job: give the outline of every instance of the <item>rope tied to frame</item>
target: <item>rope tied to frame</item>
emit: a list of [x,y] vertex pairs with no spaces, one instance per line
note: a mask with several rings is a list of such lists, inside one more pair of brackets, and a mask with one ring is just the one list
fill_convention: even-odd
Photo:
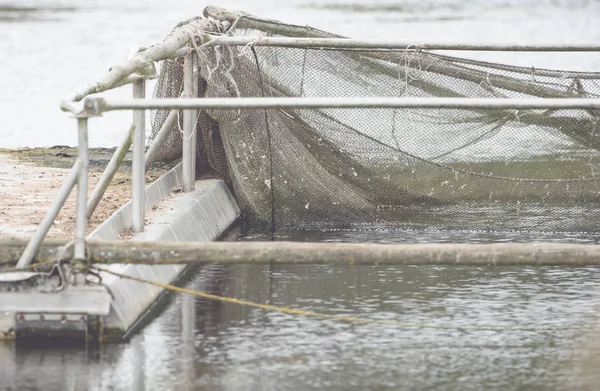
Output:
[[72,248],[77,240],[71,240],[58,249],[55,259],[37,263],[33,263],[24,267],[4,268],[0,270],[0,274],[5,273],[12,273],[30,271],[51,266],[51,268],[43,272],[39,271],[39,274],[46,277],[50,277],[56,274],[60,279],[60,283],[58,287],[45,293],[50,293],[62,291],[69,285],[69,281],[71,277],[77,274],[84,274],[88,273],[95,274],[91,269],[91,263],[89,259],[76,259],[72,258],[66,259],[65,256],[69,248]]

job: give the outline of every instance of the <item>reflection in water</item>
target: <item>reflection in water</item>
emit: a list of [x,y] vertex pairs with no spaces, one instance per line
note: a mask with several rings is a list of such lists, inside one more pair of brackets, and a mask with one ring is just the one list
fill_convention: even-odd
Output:
[[[387,325],[355,324],[283,314],[177,294],[164,312],[128,344],[102,346],[88,351],[25,350],[7,344],[0,348],[0,361],[10,363],[2,369],[2,377],[9,388],[54,389],[143,389],[203,390],[412,389],[476,390],[483,389],[585,389],[599,379],[577,360],[580,347],[585,346],[590,324],[600,321],[597,310],[600,297],[600,276],[594,268],[442,267],[434,266],[358,267],[238,265],[229,267],[206,266],[187,285],[195,289],[243,299],[328,313],[428,324],[439,328],[401,328]],[[473,330],[469,328],[491,325],[503,327],[501,331]]]

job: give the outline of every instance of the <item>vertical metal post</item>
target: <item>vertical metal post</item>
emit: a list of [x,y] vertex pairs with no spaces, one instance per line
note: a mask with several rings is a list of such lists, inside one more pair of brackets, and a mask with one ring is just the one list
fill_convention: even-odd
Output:
[[[184,110],[183,131],[183,154],[182,158],[183,184],[183,191],[188,192],[194,190],[195,184],[196,148],[196,128],[197,110]],[[196,67],[197,54],[193,51],[186,56],[184,64],[184,98],[197,98],[197,80],[194,75],[194,71]]]
[[88,149],[88,118],[78,118],[78,138],[79,148],[78,152],[81,163],[79,167],[77,187],[77,208],[75,230],[74,259],[85,259],[85,240],[87,224],[87,215],[86,211],[88,191],[88,166],[89,162]]
[[[133,229],[136,233],[144,231],[145,185],[145,110],[134,110],[133,115],[133,119],[135,127],[135,131],[133,143],[132,182],[132,215]],[[145,80],[138,80],[133,83],[133,99],[141,99],[145,98]]]

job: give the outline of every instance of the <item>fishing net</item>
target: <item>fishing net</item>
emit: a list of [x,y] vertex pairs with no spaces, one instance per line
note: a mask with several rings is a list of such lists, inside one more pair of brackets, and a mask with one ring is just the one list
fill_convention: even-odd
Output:
[[[231,185],[247,221],[275,229],[388,228],[588,232],[600,230],[600,137],[597,133],[599,112],[580,110],[342,109],[276,109],[272,110],[207,110],[198,114],[198,171],[218,174]],[[527,98],[598,97],[600,73],[573,72],[517,67],[440,55],[412,48],[405,50],[342,50],[338,49],[267,47],[260,45],[260,37],[337,37],[323,31],[245,16],[238,19],[228,31],[227,35],[258,37],[252,45],[241,47],[223,45],[199,49],[200,97],[454,97]],[[177,97],[182,93],[182,60],[164,61],[154,97]],[[181,127],[178,123],[162,149],[164,160],[181,156]],[[153,117],[153,136],[158,131],[169,112],[157,110]]]

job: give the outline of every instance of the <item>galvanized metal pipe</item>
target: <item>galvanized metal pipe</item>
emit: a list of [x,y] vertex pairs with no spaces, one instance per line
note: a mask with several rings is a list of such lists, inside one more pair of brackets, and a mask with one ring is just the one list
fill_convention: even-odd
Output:
[[[145,193],[144,189],[145,185],[145,114],[144,107],[135,108],[133,115],[133,120],[135,127],[133,146],[132,173],[132,220],[134,233],[143,232],[144,228],[145,204]],[[145,97],[145,80],[138,80],[133,83],[133,96],[138,102],[143,102]]]
[[174,53],[171,58],[175,58],[187,55],[190,51],[190,47],[189,44],[187,44],[181,48]]
[[[123,263],[157,265],[174,264],[206,264],[211,263],[234,264],[288,264],[365,265],[404,264],[416,265],[433,264],[464,265],[569,265],[574,266],[593,265],[600,266],[600,246],[596,244],[564,243],[432,243],[398,244],[363,243],[316,243],[275,241],[269,242],[171,242],[90,241],[88,245],[88,260],[97,264]],[[0,239],[0,266],[12,266],[12,255],[20,248],[24,248],[24,243],[17,240]],[[45,241],[42,246],[42,257],[37,261],[43,261],[56,252],[65,242]],[[73,254],[70,247],[65,253],[65,258]]]
[[[183,112],[184,117],[183,126],[183,155],[182,159],[183,179],[182,187],[184,192],[188,192],[193,190],[195,186],[195,173],[196,151],[196,128],[197,110],[193,109],[188,109]],[[184,74],[183,78],[184,90],[184,96],[187,98],[197,98],[197,82],[194,75],[194,70],[196,66],[196,52],[191,52],[186,57],[184,63]]]
[[229,45],[234,46],[245,46],[251,44],[258,46],[264,46],[308,48],[366,49],[439,50],[470,51],[501,51],[524,52],[600,52],[600,43],[554,44],[537,43],[531,44],[509,43],[460,43],[438,42],[416,42],[381,40],[360,40],[345,38],[312,38],[278,37],[236,36],[220,36],[204,35],[205,46]]
[[[222,45],[241,46],[252,44],[259,46],[271,46],[305,48],[370,49],[432,50],[479,51],[538,52],[600,52],[600,44],[595,43],[547,44],[538,43],[531,44],[509,43],[459,43],[437,42],[406,42],[383,40],[358,40],[346,38],[307,38],[285,37],[260,37],[214,36],[206,34],[203,38],[205,47]],[[102,80],[70,94],[68,98],[61,102],[61,110],[77,113],[81,111],[80,107],[74,104],[89,95],[111,89],[122,84],[132,82],[137,76],[132,76],[133,72],[138,71],[142,60],[160,61],[185,55],[189,52],[188,42],[189,36],[186,29],[182,29],[172,34],[163,43],[155,45],[140,53],[125,64],[120,64],[112,67],[108,75]],[[196,21],[192,23],[206,24],[202,29],[209,31],[214,28],[209,21]],[[152,73],[140,77],[153,77]]]
[[78,158],[75,162],[59,191],[53,203],[40,223],[35,233],[30,239],[17,264],[17,268],[22,268],[27,266],[31,263],[38,251],[42,242],[76,183],[78,178],[82,161]]
[[78,150],[80,163],[78,178],[77,205],[75,228],[74,259],[85,259],[85,240],[87,224],[87,216],[86,212],[88,192],[88,166],[89,162],[88,143],[88,118],[78,118],[78,138],[79,146]]
[[126,137],[116,150],[111,158],[102,175],[89,198],[87,204],[87,210],[86,214],[88,219],[92,216],[96,208],[113,178],[116,172],[121,165],[132,143],[135,127],[132,123]]
[[145,169],[148,170],[150,166],[156,159],[156,157],[161,147],[163,146],[176,123],[178,116],[178,110],[171,110],[167,118],[146,152],[145,157]]
[[264,98],[260,97],[244,98],[204,98],[200,99],[186,98],[180,98],[133,100],[109,99],[97,97],[88,99],[93,100],[99,114],[106,111],[140,109],[279,109],[354,108],[424,108],[447,109],[512,109],[516,110],[525,109],[600,109],[600,98],[524,98],[518,99],[496,98],[428,98],[406,97],[290,97]]
[[[382,40],[359,40],[344,38],[306,38],[284,37],[246,37],[205,35],[203,38],[205,42],[203,46],[207,47],[223,45],[240,46],[251,44],[258,46],[269,46],[307,48],[358,49],[390,49],[414,51],[418,50],[486,51],[523,52],[600,52],[600,43],[545,44],[489,43],[463,43],[429,42],[425,43]],[[61,110],[76,113],[81,113],[81,106],[74,104],[90,94],[105,91],[132,82],[139,77],[154,77],[154,75],[142,76],[128,74],[115,81],[116,77],[110,77],[108,81],[104,81],[87,86],[82,90],[71,94],[68,98],[61,102]],[[141,52],[143,58],[150,57],[154,62],[183,56],[189,54],[189,47],[186,41],[184,46],[177,49],[170,48],[158,56],[160,44],[155,46],[152,53]],[[114,72],[122,72],[123,65],[114,68],[118,70]],[[133,65],[126,70],[132,72],[136,69]],[[170,46],[177,41],[167,42]]]
[[163,264],[206,264],[210,263],[231,264],[280,264],[373,265],[398,264],[424,265],[428,264],[465,265],[600,265],[600,246],[593,244],[541,243],[504,243],[484,244],[450,243],[388,244],[368,243],[320,243],[265,241],[259,242],[120,242],[97,241],[89,244],[89,261],[93,263],[128,263],[158,265]]
[[75,91],[69,95],[61,105],[62,110],[71,110],[71,103],[79,101],[89,95],[112,89],[124,79],[135,73],[148,77],[154,76],[155,72],[153,62],[169,59],[185,45],[190,41],[189,29],[197,31],[216,32],[219,26],[211,19],[199,19],[191,22],[184,28],[175,29],[166,37],[164,41],[149,47],[124,63],[113,65],[102,79]]

